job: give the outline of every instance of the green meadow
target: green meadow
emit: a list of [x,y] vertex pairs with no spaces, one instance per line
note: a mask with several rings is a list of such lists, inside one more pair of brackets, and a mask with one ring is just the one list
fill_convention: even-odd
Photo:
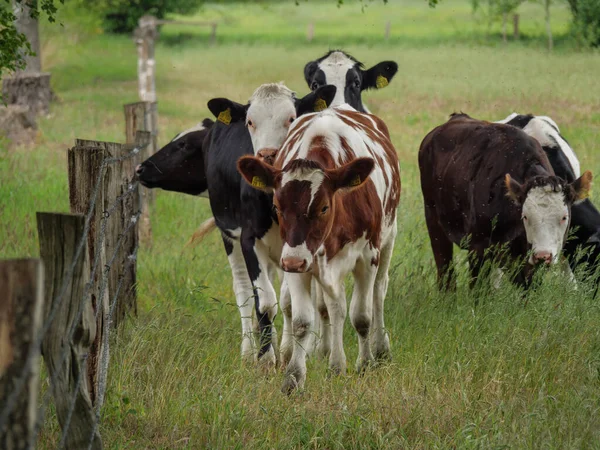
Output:
[[[386,305],[386,320],[392,344],[393,362],[359,376],[351,370],[343,376],[328,377],[326,361],[309,359],[306,391],[287,397],[280,393],[283,373],[259,374],[255,367],[242,365],[240,355],[241,331],[227,259],[217,232],[196,248],[183,250],[186,242],[199,224],[211,216],[207,200],[159,190],[152,216],[153,246],[141,249],[138,260],[139,314],[112,338],[108,388],[100,430],[107,449],[416,448],[600,448],[600,307],[592,286],[580,283],[575,290],[560,271],[546,273],[539,288],[525,294],[506,282],[497,291],[484,284],[472,291],[468,289],[464,253],[458,251],[459,285],[455,294],[437,292],[434,264],[424,220],[417,162],[418,147],[425,134],[457,110],[481,119],[500,120],[514,111],[552,116],[579,157],[582,166],[600,177],[600,160],[596,157],[600,138],[600,53],[578,48],[569,34],[569,10],[560,3],[552,8],[556,51],[546,51],[542,6],[528,3],[520,9],[523,41],[501,44],[500,27],[474,19],[468,1],[444,0],[435,10],[418,0],[337,3],[302,1],[207,5],[189,20],[219,19],[216,46],[208,46],[209,30],[185,25],[164,25],[156,49],[160,145],[166,144],[177,133],[210,116],[206,102],[216,96],[245,102],[259,84],[282,80],[300,95],[309,92],[303,78],[303,66],[332,48],[342,47],[369,67],[383,60],[397,60],[400,71],[386,89],[363,94],[364,103],[387,123],[400,159],[402,186],[397,238]],[[60,16],[63,25],[43,25],[42,42],[44,68],[50,72],[58,99],[49,116],[41,119],[35,145],[10,149],[0,141],[0,258],[39,256],[35,211],[69,211],[66,151],[76,138],[124,141],[123,104],[137,101],[136,52],[131,37],[102,35],[95,20],[66,5]],[[37,447],[56,448],[61,432],[50,408]],[[356,335],[348,320],[344,336],[349,368],[357,354]],[[306,43],[307,23],[315,22],[315,40]],[[391,40],[382,40],[386,20],[391,22]],[[591,199],[600,203],[600,192],[593,190]]]

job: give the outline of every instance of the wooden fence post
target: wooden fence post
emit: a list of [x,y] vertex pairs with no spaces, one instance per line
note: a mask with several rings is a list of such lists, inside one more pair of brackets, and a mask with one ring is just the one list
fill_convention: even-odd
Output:
[[[37,212],[37,224],[41,257],[46,270],[45,293],[45,318],[53,308],[57,308],[51,325],[42,343],[42,351],[49,375],[58,420],[64,433],[66,433],[65,445],[66,449],[76,449],[87,448],[91,439],[93,449],[102,449],[102,444],[99,432],[95,429],[95,417],[91,396],[97,388],[87,372],[85,359],[96,336],[96,326],[91,290],[84,299],[86,287],[90,277],[90,265],[87,244],[75,264],[71,279],[67,278],[69,270],[75,258],[75,254],[80,240],[83,235],[85,219],[83,215],[58,214]],[[69,426],[65,428],[69,415],[71,415]],[[71,414],[71,405],[74,400],[74,407]]]
[[307,30],[307,41],[310,42],[313,40],[314,36],[314,23],[312,22],[310,23],[309,24]]
[[[139,210],[138,191],[133,182],[133,168],[139,161],[139,157],[132,158],[103,167],[102,163],[105,158],[114,157],[119,158],[132,149],[120,144],[76,139],[75,147],[69,150],[69,184],[71,212],[77,214],[86,214],[90,208],[95,185],[98,177],[101,172],[102,181],[95,204],[88,241],[90,262],[94,260],[98,251],[99,264],[92,282],[98,287],[104,271],[114,255],[114,261],[109,269],[107,287],[102,298],[98,298],[100,294],[99,288],[95,289],[92,302],[95,309],[99,308],[96,338],[92,347],[92,354],[96,353],[102,355],[102,342],[109,305],[114,299],[121,275],[125,277],[117,301],[117,312],[114,317],[115,327],[121,322],[127,312],[137,313],[136,294],[136,262],[128,258],[137,244],[137,214]],[[88,357],[88,370],[93,380],[97,375],[97,360]],[[101,237],[103,219],[106,220],[104,240],[100,247],[96,248]],[[120,196],[124,196],[122,200],[115,204],[116,199]],[[96,401],[93,394],[92,401]]]
[[[0,413],[7,404],[7,400],[15,391],[17,383],[24,372],[25,381],[23,387],[7,417],[7,422],[0,432],[0,448],[17,450],[35,448],[35,427],[38,409],[37,402],[39,386],[39,348],[32,347],[38,340],[42,325],[44,273],[41,261],[37,259],[0,261]],[[30,364],[28,372],[24,371],[27,364]]]
[[[151,133],[151,138],[150,145],[146,145],[140,152],[140,160],[144,161],[158,150],[157,139],[157,112],[156,103],[142,102],[124,105],[126,129],[126,143],[131,144],[141,144],[144,142],[136,142],[136,133],[139,131],[147,131]],[[151,205],[154,205],[154,191],[150,189],[141,189],[141,214],[139,228],[139,238],[141,242],[148,246],[152,244],[152,232],[150,214]],[[134,165],[132,170],[136,170]]]
[[518,40],[519,38],[519,14],[514,14],[513,17],[513,35],[515,40]]
[[216,40],[217,24],[218,26],[217,22],[213,22],[212,24],[211,22],[211,30],[210,45],[213,46],[216,44]]
[[386,41],[389,40],[390,35],[391,23],[392,22],[388,21],[386,22],[385,33],[385,39]]
[[134,34],[138,55],[138,83],[140,100],[152,102],[156,102],[155,77],[155,62],[154,53],[155,41],[158,35],[157,26],[157,20],[154,16],[144,15],[139,20],[139,25]]

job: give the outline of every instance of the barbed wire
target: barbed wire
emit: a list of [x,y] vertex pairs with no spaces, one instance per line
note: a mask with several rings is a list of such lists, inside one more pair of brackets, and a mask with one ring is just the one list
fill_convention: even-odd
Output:
[[[75,250],[73,259],[67,270],[58,294],[54,299],[48,312],[44,324],[35,340],[30,344],[26,360],[21,372],[14,382],[14,390],[7,398],[0,413],[0,430],[5,429],[9,415],[13,412],[18,399],[26,384],[27,378],[33,367],[33,362],[41,350],[41,346],[63,302],[89,236],[99,194],[106,169],[111,165],[135,158],[148,144],[136,146],[126,154],[119,157],[107,157],[101,162],[92,192],[89,199],[89,208],[85,215],[83,231]],[[141,194],[138,181],[129,184],[127,189],[120,195],[103,211],[99,235],[95,242],[95,251],[89,280],[84,289],[84,294],[80,300],[77,317],[70,328],[54,375],[49,373],[51,387],[47,392],[40,408],[35,427],[35,436],[37,436],[42,425],[44,412],[49,402],[50,392],[56,384],[56,375],[62,368],[70,352],[69,344],[82,317],[86,301],[88,301],[91,289],[95,284],[94,280],[104,246],[109,218],[125,199],[138,190],[138,211],[129,218],[129,223],[120,234],[111,257],[105,265],[105,269],[100,282],[100,299],[104,298],[110,270],[118,255],[125,238],[138,221],[141,214]],[[96,432],[106,388],[106,377],[108,365],[108,351],[103,351],[100,356],[101,370],[99,377],[102,381],[98,386],[98,397],[101,401],[97,402],[94,427],[90,440],[90,447]],[[61,435],[60,448],[64,446],[83,374],[86,370],[82,370],[76,383],[76,387],[70,403],[68,415]],[[106,329],[103,344],[107,343],[112,323],[112,318],[125,273],[119,277],[117,289],[109,309]],[[125,267],[129,267],[137,259],[138,243],[131,253],[127,255]],[[102,308],[98,307],[95,313],[96,324]],[[88,354],[82,356],[80,363],[86,364]]]

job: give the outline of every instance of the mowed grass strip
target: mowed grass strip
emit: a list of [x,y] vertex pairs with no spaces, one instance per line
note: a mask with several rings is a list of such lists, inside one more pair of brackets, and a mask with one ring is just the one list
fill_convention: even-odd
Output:
[[[424,221],[416,160],[419,143],[428,131],[445,120],[449,113],[461,110],[479,118],[498,120],[515,111],[553,116],[582,161],[582,167],[600,175],[600,165],[595,155],[600,123],[596,81],[600,61],[595,53],[559,53],[550,55],[536,48],[513,47],[496,48],[449,44],[418,47],[401,44],[380,46],[347,45],[346,49],[369,67],[382,60],[395,59],[401,68],[389,88],[365,94],[365,103],[388,124],[401,161],[403,191],[399,213],[399,230],[386,305],[386,318],[393,349],[393,362],[359,377],[351,371],[345,376],[328,378],[326,361],[310,360],[306,392],[287,398],[280,394],[281,373],[265,377],[239,362],[240,329],[226,257],[216,232],[197,248],[183,251],[186,240],[210,212],[207,200],[159,191],[153,215],[154,244],[139,253],[139,313],[113,341],[107,400],[100,429],[107,448],[489,448],[594,448],[599,441],[600,373],[600,311],[591,287],[581,284],[575,292],[560,273],[547,273],[540,289],[525,296],[507,282],[497,291],[483,287],[471,292],[466,287],[463,252],[456,256],[461,280],[456,294],[442,296],[436,290],[433,260]],[[50,35],[46,63],[60,99],[49,118],[42,119],[36,147],[0,151],[0,258],[39,255],[34,215],[37,210],[68,211],[66,152],[75,137],[121,141],[124,136],[122,104],[136,100],[136,61],[134,45],[128,38],[76,34],[76,30]],[[301,73],[305,63],[325,53],[327,45],[284,47],[271,44],[206,46],[187,42],[182,46],[159,42],[156,52],[161,145],[209,115],[205,102],[220,95],[243,103],[260,83],[283,80],[300,94],[308,92]],[[39,448],[55,448],[60,435],[51,410],[39,440]],[[347,323],[345,345],[350,368],[357,354],[355,332]]]

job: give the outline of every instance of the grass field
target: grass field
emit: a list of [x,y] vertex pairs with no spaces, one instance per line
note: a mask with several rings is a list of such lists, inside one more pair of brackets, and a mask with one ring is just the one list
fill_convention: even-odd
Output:
[[[543,48],[542,19],[522,25],[532,40],[524,44],[497,45],[474,28],[467,2],[446,0],[435,12],[412,0],[404,11],[392,0],[387,6],[371,3],[363,14],[356,3],[316,8],[314,1],[297,6],[208,6],[198,16],[222,15],[229,21],[219,29],[219,45],[209,49],[202,39],[165,28],[156,52],[161,144],[208,115],[206,101],[221,95],[243,103],[260,83],[283,80],[300,94],[308,92],[302,77],[303,64],[340,44],[369,67],[385,58],[397,61],[401,69],[389,87],[363,96],[370,109],[387,122],[401,162],[403,192],[399,214],[399,230],[386,306],[386,320],[391,337],[393,362],[359,377],[354,373],[328,379],[325,362],[311,359],[305,392],[288,398],[280,395],[281,373],[265,377],[240,363],[240,327],[226,257],[216,232],[195,250],[182,252],[185,241],[210,212],[206,200],[159,191],[153,218],[154,245],[141,251],[138,268],[140,313],[114,340],[107,398],[100,429],[107,449],[245,448],[600,448],[600,306],[585,284],[573,291],[561,274],[547,274],[541,288],[523,298],[514,286],[468,291],[463,267],[457,294],[440,295],[435,287],[434,266],[423,217],[416,154],[422,137],[452,112],[461,110],[479,118],[498,120],[515,111],[553,116],[579,157],[583,167],[600,176],[600,163],[595,155],[600,138],[599,54],[562,48],[550,55]],[[74,25],[67,13],[63,30],[45,28],[44,59],[60,101],[53,106],[50,117],[41,119],[36,146],[11,150],[0,147],[0,258],[39,255],[34,211],[68,211],[66,152],[75,137],[121,141],[125,138],[122,104],[136,100],[135,48],[129,37],[110,37],[93,32],[93,21]],[[375,43],[386,17],[405,17],[411,17],[398,38],[388,43]],[[51,412],[39,441],[39,448],[55,448],[59,431]],[[291,27],[292,17],[300,23],[315,15],[317,38],[312,45],[303,44],[305,26]],[[345,345],[349,363],[356,357],[356,337],[347,323]],[[565,36],[568,20],[565,8],[556,7],[556,35]],[[361,37],[370,19],[377,22],[368,40]],[[324,24],[331,24],[329,38],[318,36]],[[536,5],[528,5],[522,15],[535,17]]]

